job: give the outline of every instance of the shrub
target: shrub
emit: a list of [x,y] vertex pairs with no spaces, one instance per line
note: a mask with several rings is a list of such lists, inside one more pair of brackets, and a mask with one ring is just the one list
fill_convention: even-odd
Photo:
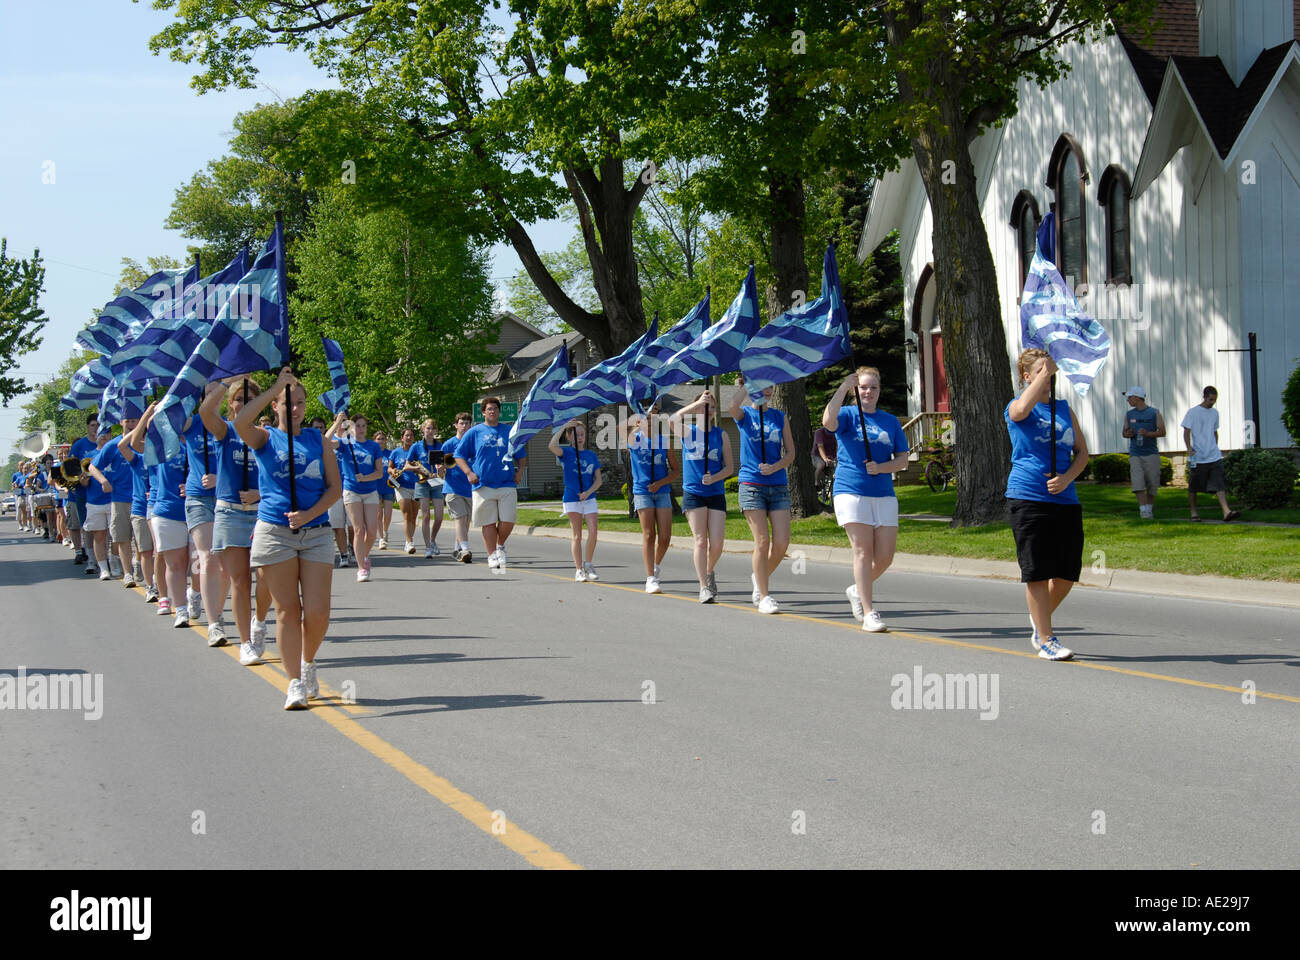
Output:
[[629,489],[629,485],[625,481],[622,485],[620,489],[621,495],[624,499],[630,499]]
[[1230,452],[1224,458],[1224,471],[1230,498],[1248,508],[1265,509],[1286,506],[1295,491],[1297,470],[1292,458],[1278,451],[1251,449]]
[[1089,465],[1092,470],[1092,476],[1100,483],[1116,483],[1127,482],[1130,477],[1128,458],[1127,454],[1111,453],[1098,455],[1091,458]]
[[1168,457],[1160,456],[1160,482],[1162,486],[1166,486],[1172,483],[1174,474],[1172,462]]
[[739,480],[737,476],[732,476],[725,479],[724,484],[724,491],[730,493],[738,493],[739,487]]
[[1289,376],[1282,395],[1282,421],[1290,434],[1293,444],[1300,446],[1300,365],[1298,365]]

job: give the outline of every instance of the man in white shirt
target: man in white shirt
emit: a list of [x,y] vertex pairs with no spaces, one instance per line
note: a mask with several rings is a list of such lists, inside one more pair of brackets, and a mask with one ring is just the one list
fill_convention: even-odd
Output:
[[1192,520],[1200,520],[1197,502],[1197,492],[1216,493],[1225,522],[1240,518],[1240,513],[1229,508],[1226,496],[1226,486],[1222,462],[1222,453],[1218,445],[1219,413],[1212,408],[1217,401],[1217,389],[1208,385],[1203,391],[1203,401],[1188,411],[1182,421],[1184,439],[1188,454],[1189,509]]

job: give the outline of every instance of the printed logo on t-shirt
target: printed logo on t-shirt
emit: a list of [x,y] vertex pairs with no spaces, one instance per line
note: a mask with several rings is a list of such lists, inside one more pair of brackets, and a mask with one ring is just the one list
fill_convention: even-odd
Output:
[[[1034,435],[1034,441],[1045,445],[1050,443],[1050,421],[1040,415],[1036,415],[1036,421],[1037,431]],[[1073,432],[1072,425],[1066,425],[1056,441],[1059,443],[1073,448]]]

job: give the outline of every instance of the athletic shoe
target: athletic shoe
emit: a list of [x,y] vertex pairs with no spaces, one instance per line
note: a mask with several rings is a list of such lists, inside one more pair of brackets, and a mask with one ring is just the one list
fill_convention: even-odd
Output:
[[74,565],[85,564],[88,560],[87,554],[83,551],[76,551],[73,560]]
[[351,554],[347,554],[342,557],[342,567],[346,568],[352,565],[353,561],[353,558]]
[[122,566],[120,561],[115,554],[110,556],[109,561],[110,573],[114,579],[119,578],[123,576]]
[[111,571],[108,567],[100,568],[99,575],[99,581],[105,581],[113,579]]
[[574,578],[575,582],[586,582],[587,577],[584,569],[579,568],[575,572]]
[[864,619],[864,608],[860,600],[856,585],[850,585],[845,592],[847,598],[851,605],[852,614],[855,620],[860,620]]
[[589,581],[599,581],[600,579],[592,563],[589,562],[584,564],[584,571],[586,575],[586,579]]
[[761,614],[774,614],[779,613],[779,606],[777,602],[774,598],[769,595],[762,598],[757,608]]
[[654,579],[659,580],[661,571],[661,564],[656,563],[653,568],[653,575]]
[[415,546],[412,540],[406,540],[405,543],[405,552],[409,555],[414,555],[415,551]]
[[319,684],[317,676],[316,664],[303,662],[301,665],[301,681],[305,695],[308,699],[319,698]]
[[506,550],[503,545],[496,548],[499,555],[499,566],[503,569],[506,567],[508,558]]
[[426,559],[430,559],[434,557],[435,553],[434,547],[431,545],[426,547],[424,558]]
[[161,597],[158,602],[157,615],[162,616],[170,615],[173,612],[169,598],[165,597]]
[[137,583],[142,583],[144,580],[143,572],[139,562],[134,562],[132,569],[132,579]]
[[887,632],[887,628],[877,612],[873,610],[865,613],[863,627],[864,631],[876,633],[883,632]]
[[298,679],[291,679],[288,686],[287,695],[284,707],[285,710],[296,710],[307,709],[309,705],[307,696],[305,694],[302,682]]
[[716,578],[714,571],[710,571],[706,576],[706,581],[708,588],[715,599],[718,593]]
[[183,628],[189,626],[189,618],[185,608],[182,608],[177,611],[173,624],[173,628]]
[[136,585],[136,581],[134,577],[130,572],[123,575],[123,584],[124,588],[131,589]]
[[428,549],[431,551],[433,556],[437,556],[441,555],[441,550],[439,546],[435,542],[430,545]]
[[758,605],[762,599],[762,596],[757,584],[756,575],[751,572],[751,578],[752,590],[751,599],[753,604]]
[[499,561],[497,552],[495,551],[489,553],[487,559],[487,565],[489,569],[495,569],[499,567]]
[[460,557],[461,562],[468,564],[472,562],[472,552],[468,549],[464,549]]
[[98,571],[97,564],[92,560],[88,559],[85,566],[84,573],[88,575],[95,575]]
[[659,580],[654,576],[646,578],[645,591],[648,594],[657,594],[662,592]]
[[388,546],[387,538],[382,537],[377,539],[376,545],[377,549],[386,550]]
[[336,552],[334,560],[334,569],[341,569],[343,565],[343,557]]
[[1030,640],[1032,648],[1036,651],[1040,649],[1042,645],[1036,626],[1030,617],[1031,631],[1031,636]]
[[209,624],[207,630],[207,641],[209,647],[219,647],[227,644],[227,640],[222,621]]
[[1071,660],[1073,656],[1073,652],[1061,645],[1055,635],[1042,643],[1037,655],[1043,659],[1057,661]]
[[264,649],[267,637],[267,625],[265,620],[260,621],[254,618],[252,620],[250,634],[250,641],[258,655],[260,656]]
[[356,576],[357,582],[368,582],[370,578],[369,568],[359,568]]
[[240,643],[240,650],[239,661],[241,665],[249,666],[258,664],[263,662],[260,652],[256,649],[251,641]]
[[156,586],[150,585],[146,587],[145,594],[145,603],[154,603],[160,601],[159,592]]
[[188,591],[187,594],[189,619],[196,621],[202,616],[202,600],[201,593],[193,591]]
[[715,595],[706,587],[701,587],[699,594],[699,603],[710,603],[714,601]]

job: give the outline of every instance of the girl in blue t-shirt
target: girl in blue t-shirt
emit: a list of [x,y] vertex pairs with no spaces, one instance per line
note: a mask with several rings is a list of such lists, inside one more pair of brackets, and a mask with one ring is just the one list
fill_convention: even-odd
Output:
[[643,560],[647,578],[645,590],[648,594],[661,593],[660,576],[661,563],[670,545],[672,530],[672,485],[680,476],[680,465],[665,436],[656,405],[651,407],[648,415],[634,414],[627,419],[625,439],[631,466],[630,490],[641,528]]
[[[700,585],[699,603],[711,603],[718,594],[714,570],[725,545],[726,500],[723,482],[734,470],[729,438],[715,422],[716,403],[710,390],[704,390],[696,400],[685,406],[669,419],[680,438],[683,452],[683,509],[694,538],[694,562]],[[687,423],[685,418],[694,416],[697,412],[703,414],[703,424]]]
[[326,433],[327,438],[334,439],[337,434],[351,433],[352,437],[338,436],[338,455],[343,486],[343,500],[353,531],[353,552],[358,564],[357,582],[368,582],[371,575],[370,553],[378,534],[380,504],[378,485],[386,472],[379,443],[367,439],[368,419],[361,414],[351,420],[351,431],[346,430],[346,411],[340,411]]
[[415,471],[406,469],[411,460],[411,450],[415,443],[415,430],[408,426],[401,432],[401,445],[392,451],[389,460],[389,474],[397,485],[395,491],[396,500],[402,513],[405,536],[405,544],[404,549],[407,554],[415,554],[414,535],[418,510],[418,502],[415,498],[415,487],[418,479]]
[[[302,429],[307,393],[288,367],[284,367],[272,387],[243,407],[233,424],[238,435],[254,451],[259,467],[260,502],[250,561],[267,578],[277,613],[277,641],[283,666],[290,679],[285,709],[306,709],[310,698],[320,695],[314,659],[329,626],[334,547],[328,520],[328,509],[342,497],[342,482],[332,446],[317,429]],[[257,417],[272,403],[278,426],[269,429],[257,425]]]
[[[594,495],[603,482],[599,460],[595,452],[586,449],[586,427],[576,419],[572,419],[553,431],[548,448],[562,467],[564,490],[562,498],[563,509],[570,522],[572,534],[571,551],[575,566],[575,582],[599,581],[593,563],[597,536],[597,502]],[[582,530],[584,520],[589,531],[584,553],[582,540]],[[561,438],[569,433],[570,445],[561,447]]]
[[[862,367],[844,380],[823,411],[822,426],[836,434],[838,462],[833,491],[833,503],[837,521],[844,528],[853,550],[854,584],[845,589],[854,616],[863,618],[863,630],[883,633],[887,628],[873,607],[873,583],[888,569],[895,555],[898,529],[898,506],[892,474],[907,468],[909,447],[898,419],[877,407],[881,389],[880,373],[875,367]],[[849,390],[855,390],[854,403],[845,405]]]
[[378,464],[382,467],[383,473],[378,484],[378,490],[380,502],[378,533],[374,547],[379,550],[387,550],[387,532],[391,524],[392,510],[395,497],[395,485],[388,473],[390,453],[386,432],[377,431],[373,438],[380,448],[380,460]]
[[769,591],[770,578],[782,561],[790,542],[791,514],[786,470],[794,459],[794,447],[789,425],[782,411],[770,408],[769,402],[774,388],[768,387],[762,391],[763,402],[757,406],[745,406],[746,391],[736,390],[729,411],[739,430],[741,441],[741,465],[739,473],[739,506],[751,529],[754,542],[751,563],[752,600],[763,614],[779,613],[779,606]]
[[1052,375],[1057,369],[1049,355],[1041,349],[1024,350],[1016,363],[1023,392],[1007,406],[1003,416],[1012,442],[1012,463],[1005,493],[1033,630],[1030,643],[1043,660],[1070,660],[1074,653],[1061,645],[1053,633],[1052,614],[1079,579],[1083,547],[1082,511],[1072,483],[1090,461],[1086,441],[1067,402],[1058,400],[1054,420],[1051,410]]

